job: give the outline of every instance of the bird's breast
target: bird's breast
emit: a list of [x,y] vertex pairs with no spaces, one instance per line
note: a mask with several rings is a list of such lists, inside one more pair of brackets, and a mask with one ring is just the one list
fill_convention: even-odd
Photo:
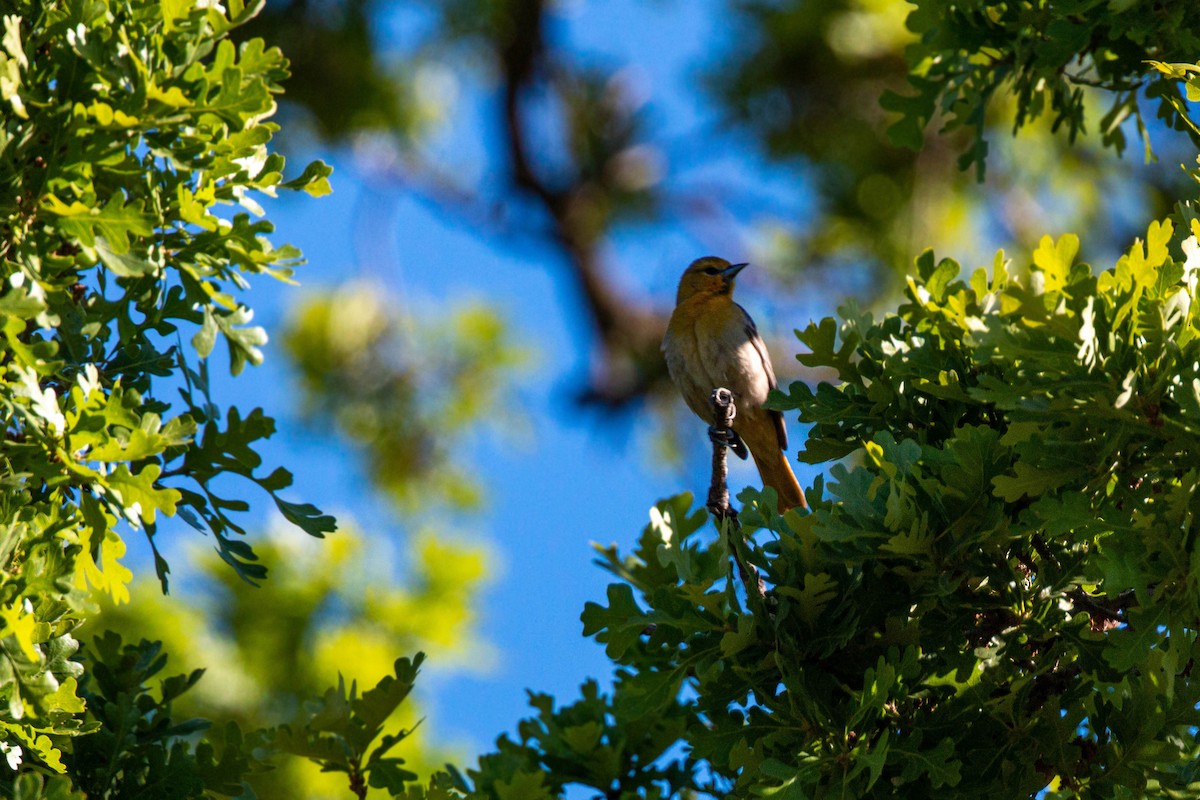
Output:
[[690,407],[700,416],[707,416],[709,397],[713,389],[722,386],[734,392],[740,407],[747,404],[755,408],[765,402],[770,389],[770,380],[762,356],[752,340],[753,325],[742,309],[726,297],[706,298],[699,302],[686,301],[678,305],[669,323],[663,347],[670,373]]

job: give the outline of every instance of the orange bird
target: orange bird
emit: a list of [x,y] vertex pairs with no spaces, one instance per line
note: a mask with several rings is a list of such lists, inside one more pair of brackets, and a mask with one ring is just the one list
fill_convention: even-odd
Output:
[[693,261],[681,276],[674,308],[662,346],[669,372],[689,408],[704,420],[711,422],[713,411],[709,397],[715,388],[725,387],[733,393],[737,408],[731,440],[726,443],[743,459],[748,446],[764,484],[776,490],[780,513],[797,506],[807,509],[806,499],[786,457],[787,435],[782,413],[761,408],[776,383],[769,355],[750,315],[732,299],[736,275],[748,264],[731,264],[722,258],[707,256]]

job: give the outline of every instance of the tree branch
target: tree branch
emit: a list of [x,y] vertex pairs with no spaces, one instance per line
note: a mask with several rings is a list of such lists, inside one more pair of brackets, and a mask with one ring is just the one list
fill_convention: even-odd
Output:
[[1075,607],[1088,613],[1092,618],[1092,629],[1099,631],[1105,631],[1129,623],[1124,610],[1138,605],[1136,594],[1132,589],[1120,593],[1114,598],[1091,595],[1078,588],[1065,592]]
[[644,396],[650,388],[666,381],[667,373],[659,350],[666,327],[666,315],[638,303],[621,293],[610,279],[614,271],[606,266],[600,254],[601,236],[595,225],[597,196],[602,199],[605,190],[579,168],[557,186],[538,172],[533,159],[521,103],[523,93],[541,73],[545,75],[544,0],[520,0],[512,13],[518,34],[498,44],[498,58],[503,74],[503,126],[513,185],[536,199],[553,223],[550,237],[565,253],[573,277],[600,343],[599,363],[586,388],[578,394],[579,402],[616,409]]
[[713,408],[713,424],[709,434],[713,445],[712,474],[706,506],[716,521],[718,530],[726,537],[729,549],[749,599],[753,602],[756,608],[762,608],[765,598],[765,585],[755,566],[744,559],[741,552],[742,542],[740,525],[736,511],[730,506],[727,482],[727,451],[733,434],[732,422],[736,415],[736,405],[731,391],[725,388],[716,388],[709,397]]

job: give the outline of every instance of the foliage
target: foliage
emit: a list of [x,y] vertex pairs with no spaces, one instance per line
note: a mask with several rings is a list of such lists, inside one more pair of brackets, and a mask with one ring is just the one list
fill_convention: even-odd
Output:
[[280,751],[303,757],[321,765],[323,771],[346,773],[351,791],[359,797],[366,797],[368,786],[399,793],[405,784],[417,776],[403,767],[404,759],[386,755],[393,747],[411,734],[411,729],[383,735],[384,724],[412,690],[424,656],[419,653],[414,659],[400,658],[394,663],[394,675],[387,675],[375,686],[359,696],[354,682],[347,691],[343,678],[339,677],[337,687],[328,689],[320,700],[310,704],[302,724],[283,726],[274,732],[273,744]]
[[1200,126],[1192,117],[1192,111],[1188,104],[1200,101],[1200,66],[1188,63],[1165,63],[1161,61],[1150,61],[1151,66],[1159,73],[1159,81],[1179,82],[1183,84],[1182,91],[1172,83],[1165,89],[1161,91],[1162,104],[1159,116],[1171,118],[1176,128],[1185,128],[1193,138],[1200,137]]
[[[391,750],[410,732],[385,733],[411,691],[422,657],[395,660],[392,674],[361,695],[342,679],[286,728],[244,736],[239,725],[198,741],[202,723],[174,721],[200,672],[148,684],[165,667],[160,645],[99,636],[84,660],[72,635],[91,610],[88,591],[129,599],[124,534],[142,529],[154,549],[160,512],[211,534],[238,590],[223,614],[274,688],[312,640],[304,623],[272,628],[263,618],[286,604],[309,624],[338,574],[252,607],[245,586],[266,576],[235,517],[249,505],[223,488],[236,475],[266,490],[283,516],[317,538],[333,526],[315,507],[280,498],[291,477],[284,469],[262,475],[255,445],[274,430],[261,410],[220,412],[209,393],[208,358],[223,337],[232,373],[259,362],[265,337],[236,295],[254,274],[288,280],[299,253],[273,246],[255,194],[286,188],[325,194],[329,168],[317,163],[285,182],[268,120],[288,67],[280,52],[252,38],[235,47],[226,36],[262,5],[208,0],[0,0],[0,266],[0,399],[6,419],[0,492],[0,749],[16,777],[2,787],[9,796],[42,797],[238,794],[268,743],[344,776],[359,797],[371,786],[402,798],[558,798],[578,787],[608,798],[880,796],[1179,796],[1200,790],[1200,690],[1192,676],[1198,611],[1194,488],[1200,475],[1199,214],[1186,204],[1099,275],[1078,259],[1079,237],[1044,238],[1019,275],[1003,259],[961,281],[957,263],[922,255],[899,310],[878,320],[852,306],[800,333],[808,368],[834,371],[840,384],[794,384],[773,402],[811,425],[804,458],[837,462],[810,494],[812,514],[773,514],[774,497],[746,490],[740,529],[710,533],[686,494],[659,503],[632,554],[605,548],[601,561],[619,580],[581,618],[618,668],[610,694],[589,680],[573,704],[531,693],[535,713],[470,769],[440,772],[423,784]],[[499,79],[510,192],[536,204],[585,293],[608,377],[626,381],[592,398],[616,406],[654,386],[659,315],[623,307],[603,278],[604,243],[618,225],[655,219],[664,206],[643,117],[607,71],[554,59],[541,1],[453,0],[435,5],[433,42],[451,52],[463,42],[486,56]],[[1124,117],[1140,122],[1143,87],[1168,123],[1194,134],[1196,15],[1190,8],[1105,0],[975,5],[928,0],[912,15],[909,78],[918,96],[888,95],[898,143],[916,145],[932,118],[973,129],[965,163],[982,163],[990,99],[1010,90],[1017,127],[1044,113],[1074,137],[1088,113],[1081,84],[1116,93],[1101,126],[1104,142],[1122,148]],[[392,324],[366,313],[348,340],[330,334],[345,314],[337,298],[311,305],[291,334],[314,409],[335,416],[350,389],[360,390],[340,425],[375,455],[399,448],[430,455],[430,466],[389,484],[396,497],[437,484],[456,503],[464,497],[446,451],[420,446],[440,421],[474,420],[495,389],[487,360],[509,351],[492,315],[463,316],[475,329],[441,333],[426,362],[411,348],[396,366]],[[863,136],[867,168],[844,183],[851,214],[895,221],[865,180],[895,162],[915,176],[917,163]],[[417,128],[398,94],[375,82],[352,102],[383,98],[388,105],[350,125]],[[837,48],[836,26],[813,25],[799,38],[823,41],[844,68],[866,55],[899,76],[895,37],[876,55]],[[561,137],[543,152],[527,125],[535,96],[551,96]],[[745,3],[750,19],[802,21],[805,3]],[[349,46],[368,47],[366,2],[351,3]],[[875,2],[826,1],[821,19],[843,20]],[[419,617],[435,586],[386,607]],[[749,86],[770,98],[785,57]],[[455,391],[423,395],[422,381],[449,375]],[[473,576],[443,571],[457,589],[462,608]],[[271,697],[296,706],[307,685]],[[165,589],[168,567],[155,548],[156,572]],[[366,50],[350,75],[377,63]],[[763,33],[788,41],[787,25]]]
[[[1077,230],[1096,252],[1119,252],[1150,218],[1169,213],[1184,183],[1175,165],[1182,141],[1157,138],[1164,165],[1143,165],[1105,157],[1104,136],[1122,133],[1090,124],[1065,137],[1046,114],[1039,118],[1005,80],[1012,67],[976,52],[970,42],[955,51],[947,39],[966,28],[962,3],[899,3],[888,0],[734,0],[739,25],[735,48],[707,68],[707,83],[727,118],[763,145],[779,168],[795,170],[797,186],[814,192],[815,210],[761,219],[762,242],[750,253],[756,262],[771,265],[779,278],[813,290],[835,283],[837,295],[852,293],[866,300],[898,290],[915,248],[932,246],[982,260],[999,245],[1012,249],[1034,247],[1045,230]],[[965,103],[951,103],[961,82],[912,77],[965,59],[976,81],[997,81],[970,125],[946,128],[947,117],[961,112]],[[1075,101],[1084,120],[1102,117],[1112,96],[1098,87],[1082,84]],[[978,146],[975,136],[987,143],[988,180],[984,184],[959,169],[956,156]],[[926,95],[914,98],[910,79],[928,93],[942,92],[931,117],[919,115]],[[1129,218],[1112,213],[1115,193],[1143,212]],[[1134,59],[1125,63],[1131,84],[1145,79],[1146,65]],[[1017,31],[1030,36],[1026,48],[1036,51],[1042,44],[1034,32]],[[990,14],[1010,13],[1017,4],[991,5]],[[1043,17],[1059,13],[1057,2],[1036,12]],[[931,123],[939,135],[925,138],[921,132]],[[928,53],[933,66],[920,61]],[[1022,118],[1018,136],[1013,123]],[[947,51],[929,54],[936,45]]]
[[[248,32],[295,51],[296,73],[287,94],[327,143],[353,146],[376,203],[404,203],[414,195],[469,232],[492,254],[510,253],[527,263],[532,241],[576,288],[577,310],[590,324],[589,347],[582,348],[568,384],[583,403],[609,410],[677,407],[657,349],[665,323],[663,297],[642,298],[639,273],[661,282],[666,263],[684,264],[699,251],[740,247],[801,298],[826,291],[876,298],[895,292],[916,248],[930,245],[979,258],[996,247],[1034,246],[1045,228],[1078,231],[1099,249],[1120,250],[1151,216],[1168,213],[1183,177],[1173,168],[1153,169],[1102,158],[1102,138],[1125,135],[1116,116],[1090,126],[1095,136],[1054,136],[1051,121],[1025,126],[1015,153],[1003,136],[1017,118],[1031,122],[1053,87],[1068,81],[1077,114],[1101,119],[1110,99],[1081,65],[1047,78],[1045,93],[1030,73],[1030,100],[1009,92],[1014,65],[973,50],[973,24],[998,41],[1011,34],[1042,71],[1050,72],[1038,38],[1051,21],[1113,31],[1120,58],[1101,67],[1127,83],[1123,103],[1146,78],[1143,59],[1168,57],[1158,42],[1183,43],[1195,38],[1194,15],[1186,4],[1160,11],[1154,3],[1097,1],[1060,4],[1011,3],[985,13],[985,3],[922,2],[906,30],[910,4],[888,0],[724,0],[703,13],[720,22],[688,44],[696,56],[681,79],[707,111],[698,121],[658,94],[665,81],[641,81],[642,67],[617,35],[593,53],[579,44],[596,40],[578,22],[613,12],[639,25],[651,18],[671,37],[675,24],[670,3],[585,11],[545,0],[439,0],[423,3],[340,0],[330,8],[301,0],[274,0]],[[958,150],[971,149],[976,135],[991,143],[989,185],[978,187],[954,165]],[[988,101],[964,131],[923,141],[924,126],[967,105],[959,95]],[[915,65],[926,55],[948,71],[912,100],[906,47]],[[360,240],[404,240],[385,215],[362,214]],[[886,131],[896,118],[876,101],[885,92],[905,108],[904,136],[890,140]],[[650,230],[669,248],[651,257],[623,245]],[[1152,212],[1129,220],[1104,201],[1115,192]],[[729,157],[752,162],[766,158],[750,178],[726,177]],[[394,312],[402,318],[424,320],[401,296]],[[413,372],[418,393],[437,393],[437,384]],[[417,418],[409,429],[426,439],[439,435]],[[956,65],[974,81],[998,83],[962,89]],[[1144,31],[1175,22],[1168,35],[1149,39]],[[437,270],[441,265],[415,260],[404,267]],[[919,154],[901,145],[924,142]]]
[[[214,721],[211,738],[218,740],[225,725],[235,723],[243,730],[271,729],[296,722],[305,702],[343,680],[369,686],[391,672],[396,654],[425,651],[440,675],[490,662],[489,648],[479,629],[476,605],[490,558],[486,550],[440,533],[420,532],[402,538],[403,552],[391,557],[385,535],[366,532],[339,516],[339,534],[322,540],[297,539],[276,528],[255,547],[263,561],[272,565],[270,578],[257,588],[238,579],[211,550],[185,562],[195,573],[182,582],[185,590],[163,597],[154,583],[140,579],[131,586],[132,603],[115,606],[106,603],[94,623],[98,631],[108,628],[161,641],[174,662],[187,669],[205,667],[205,678],[176,704],[177,712]],[[247,782],[259,797],[325,798],[343,795],[347,785],[344,774],[324,773],[302,759],[275,758],[271,771],[254,773]],[[424,776],[451,755],[437,744],[438,722],[422,726],[402,746],[408,768]],[[419,687],[387,725],[413,729],[422,717],[426,697]]]
[[322,137],[336,140],[355,132],[382,130],[407,133],[423,122],[414,81],[421,71],[392,63],[376,50],[375,18],[382,10],[379,0],[339,0],[335,9],[313,6],[305,0],[284,0],[268,2],[261,12],[232,33],[236,42],[261,38],[281,48],[289,56],[291,77],[287,84],[288,102],[304,106]]
[[210,726],[201,719],[174,720],[172,705],[200,679],[203,670],[162,679],[158,693],[152,692],[147,683],[164,669],[167,659],[159,643],[124,644],[115,633],[97,637],[84,655],[90,667],[80,687],[80,695],[87,703],[89,735],[80,737],[65,758],[67,777],[26,772],[2,792],[4,796],[18,798],[195,798],[242,795],[245,775],[266,768],[254,753],[266,740],[263,732],[244,736],[236,724],[230,723],[224,732],[224,746],[219,754],[207,740],[191,745],[186,737]]
[[[84,762],[63,760],[68,739],[88,731],[72,632],[90,612],[86,591],[100,590],[118,602],[128,599],[129,570],[122,563],[128,530],[142,530],[152,545],[162,517],[178,517],[213,537],[223,558],[248,580],[265,576],[234,515],[249,506],[223,488],[234,475],[265,489],[285,517],[315,537],[333,529],[333,521],[311,506],[281,498],[292,477],[282,468],[262,476],[255,443],[273,432],[273,422],[259,410],[221,412],[208,393],[207,359],[220,336],[226,343],[232,372],[259,361],[266,336],[234,294],[253,274],[288,280],[300,255],[294,248],[273,246],[255,194],[273,195],[279,188],[327,193],[329,168],[316,162],[291,181],[282,179],[283,158],[267,148],[276,126],[267,121],[287,68],[282,53],[256,40],[235,48],[225,34],[254,14],[256,4],[133,1],[2,0],[0,52],[0,241],[0,400],[5,420],[0,487],[0,648],[1,725],[6,752],[22,747],[26,768],[57,773]],[[177,749],[164,745],[164,761],[144,750],[147,768],[171,768]],[[225,218],[216,209],[236,202],[247,210]],[[169,565],[155,552],[157,572],[165,588]],[[106,720],[106,708],[96,708],[92,719]],[[118,702],[101,687],[103,703]]]
[[518,724],[518,743],[503,735],[497,742],[497,751],[481,757],[478,768],[467,772],[471,780],[451,769],[455,788],[472,796],[537,800],[561,797],[568,785],[587,787],[607,797],[666,798],[694,784],[690,768],[663,757],[685,732],[690,710],[677,702],[646,703],[647,696],[659,700],[667,686],[659,677],[649,673],[638,676],[625,674],[618,680],[612,698],[603,695],[593,679],[582,685],[580,700],[558,709],[552,696],[530,692],[530,703],[538,714]]
[[340,435],[359,446],[368,479],[403,509],[430,508],[439,501],[453,508],[479,508],[481,487],[454,456],[467,432],[518,416],[501,402],[510,374],[523,362],[523,353],[510,342],[511,335],[494,309],[473,303],[428,319],[394,311],[398,306],[379,285],[351,284],[306,298],[291,315],[282,341],[300,378],[302,413],[323,426],[332,421]]
[[209,741],[190,744],[185,737],[208,728],[207,721],[194,719],[178,722],[172,719],[172,706],[179,697],[194,687],[203,670],[162,679],[158,693],[152,694],[147,683],[164,669],[167,659],[159,644],[142,641],[137,645],[123,645],[118,635],[110,633],[93,640],[88,649],[96,651],[82,693],[100,728],[93,734],[79,738],[66,762],[76,790],[89,798],[154,797],[173,798],[242,795],[245,775],[264,768],[253,752],[266,738],[259,732],[244,737],[236,723],[230,723],[223,732],[224,747],[218,757]]
[[[883,91],[903,89],[907,74],[903,51],[913,38],[903,25],[908,6],[892,2],[738,0],[732,4],[742,31],[736,49],[707,68],[706,83],[726,118],[749,131],[781,166],[803,163],[816,186],[817,215],[812,221],[783,218],[770,225],[779,243],[755,260],[776,264],[783,279],[803,280],[830,266],[830,280],[868,260],[903,271],[910,259],[911,240],[936,235],[941,246],[951,246],[947,233],[963,207],[986,203],[945,162],[939,140],[921,154],[892,144],[886,134],[888,117],[877,101]],[[914,225],[911,204],[920,202],[926,217],[938,220],[938,226]],[[941,186],[945,191],[923,192],[923,185]]]
[[1105,144],[1122,151],[1127,143],[1122,124],[1132,117],[1150,155],[1150,142],[1141,104],[1143,92],[1146,100],[1157,101],[1157,116],[1176,130],[1185,131],[1200,146],[1200,133],[1171,74],[1145,73],[1145,61],[1176,62],[1192,60],[1200,49],[1200,9],[1190,4],[1164,4],[1141,0],[1073,0],[1048,4],[1022,0],[1003,4],[926,0],[909,15],[908,26],[920,39],[908,49],[909,83],[919,92],[914,97],[888,93],[883,105],[904,115],[892,129],[893,141],[917,149],[922,144],[922,129],[933,119],[943,120],[946,129],[971,128],[974,140],[959,162],[965,168],[973,164],[982,178],[987,148],[984,132],[987,105],[1003,86],[1017,101],[1014,129],[1046,113],[1072,140],[1085,129],[1084,87],[1096,86],[1111,94],[1110,106],[1098,124]]

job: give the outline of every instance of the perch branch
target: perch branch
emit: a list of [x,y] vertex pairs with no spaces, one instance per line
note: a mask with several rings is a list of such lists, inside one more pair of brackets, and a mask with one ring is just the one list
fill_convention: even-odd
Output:
[[713,409],[713,424],[710,430],[710,438],[713,445],[711,481],[706,506],[716,521],[718,529],[726,538],[729,549],[749,598],[760,609],[765,599],[765,585],[755,566],[744,559],[741,552],[740,524],[736,512],[730,504],[727,482],[728,469],[727,450],[735,435],[731,424],[736,415],[736,405],[731,391],[725,388],[714,389],[710,397]]

